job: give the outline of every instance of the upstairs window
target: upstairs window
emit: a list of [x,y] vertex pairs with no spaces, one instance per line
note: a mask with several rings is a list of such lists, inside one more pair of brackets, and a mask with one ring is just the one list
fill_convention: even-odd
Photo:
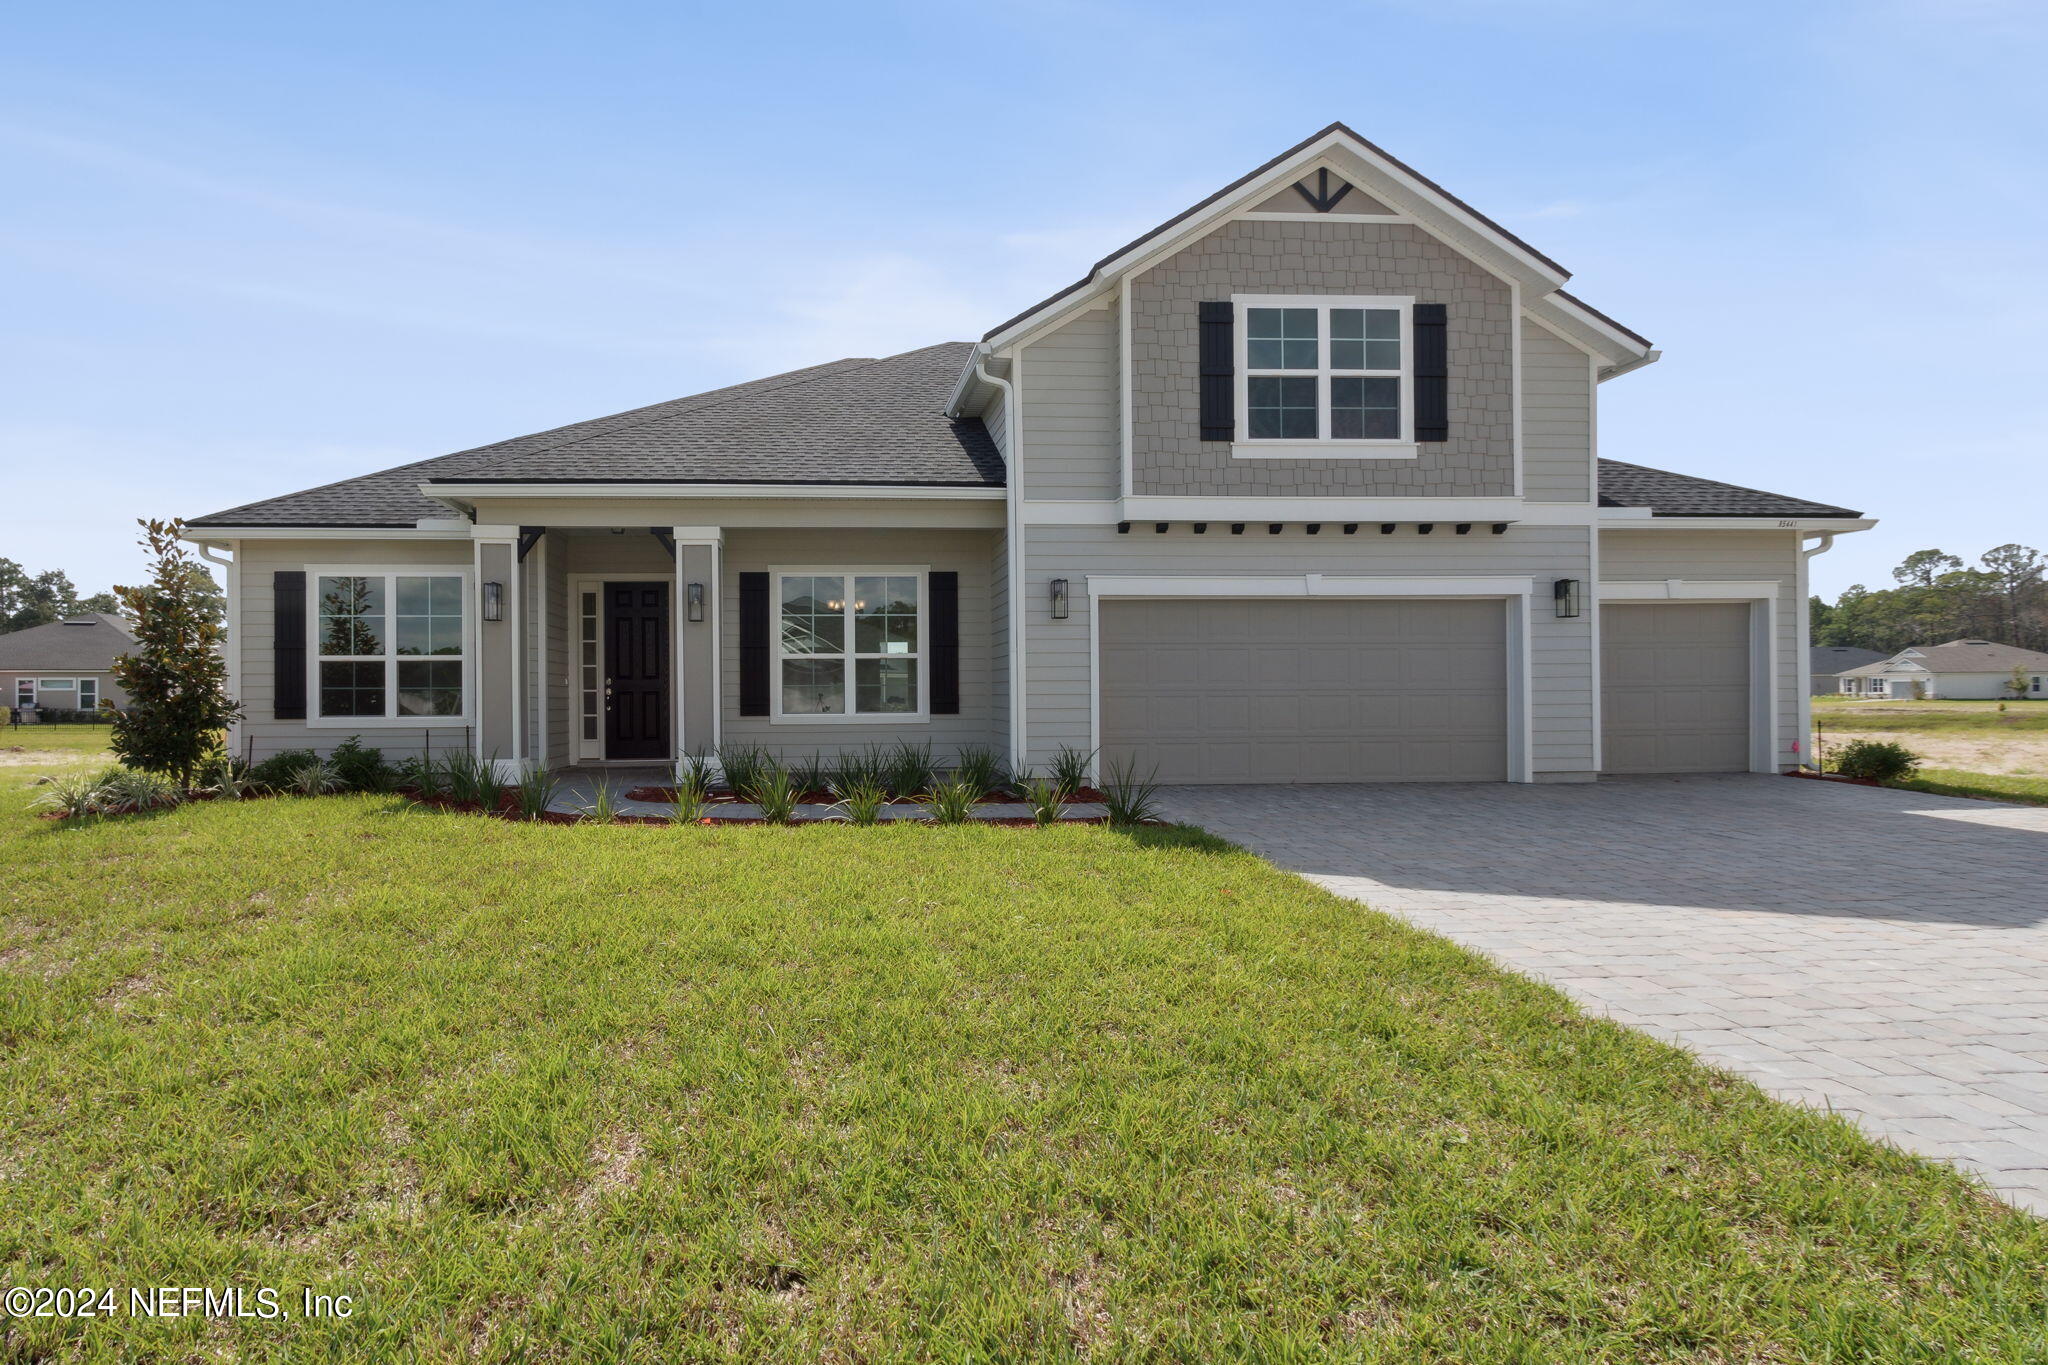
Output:
[[1243,320],[1240,335],[1239,441],[1250,445],[1311,443],[1358,447],[1398,447],[1412,442],[1411,299],[1384,297],[1238,296],[1233,300]]

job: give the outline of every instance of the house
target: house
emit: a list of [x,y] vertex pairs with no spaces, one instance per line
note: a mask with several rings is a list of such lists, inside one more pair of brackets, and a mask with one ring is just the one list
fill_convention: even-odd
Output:
[[1815,696],[1836,694],[1840,690],[1839,675],[1843,671],[1883,660],[1889,656],[1881,651],[1852,647],[1830,646],[1815,646],[1809,650],[1810,693]]
[[2048,654],[1978,639],[1957,639],[1940,645],[1908,648],[1880,661],[1845,670],[1839,676],[1840,692],[1850,696],[1891,699],[2048,699]]
[[116,614],[93,612],[67,616],[58,621],[0,635],[0,685],[10,709],[21,711],[25,720],[31,710],[93,711],[104,701],[123,707],[128,699],[110,673],[114,659],[134,646],[135,638],[128,622]]
[[1324,129],[1110,254],[1080,278],[972,341],[838,360],[196,517],[187,533],[228,570],[232,684],[248,710],[236,741],[251,756],[359,735],[395,754],[469,745],[502,766],[653,762],[749,744],[800,757],[899,741],[992,746],[1016,765],[1040,765],[1064,745],[1185,782],[1385,780],[1588,781],[1603,773],[1775,771],[1799,764],[1807,725],[1807,559],[1872,522],[1844,508],[1596,456],[1598,388],[1659,359],[1648,340],[1565,291],[1562,265],[1340,123]]

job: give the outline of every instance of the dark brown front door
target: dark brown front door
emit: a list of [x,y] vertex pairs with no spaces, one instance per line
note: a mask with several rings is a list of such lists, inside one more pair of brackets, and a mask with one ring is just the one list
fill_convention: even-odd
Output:
[[605,756],[610,759],[664,759],[671,755],[670,709],[669,586],[666,582],[607,582],[605,586]]

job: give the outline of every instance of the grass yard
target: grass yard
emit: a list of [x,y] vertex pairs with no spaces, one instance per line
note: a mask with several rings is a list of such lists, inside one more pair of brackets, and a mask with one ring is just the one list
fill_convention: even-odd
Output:
[[1892,785],[1942,794],[1988,798],[2048,805],[2048,703],[2009,701],[2002,712],[1995,701],[1854,701],[1832,697],[1816,697],[1812,706],[1817,739],[1832,748],[1857,738],[1899,742],[1922,757],[1926,764],[1914,779]]
[[[9,1284],[272,1286],[295,1316],[281,1321],[16,1320],[4,1324],[7,1360],[1162,1360],[1557,1362],[2013,1361],[2048,1357],[2048,1226],[1994,1202],[1953,1172],[1871,1144],[1846,1123],[1780,1105],[1671,1049],[1575,1011],[1562,997],[1189,831],[536,827],[410,810],[396,798],[340,797],[211,804],[68,828],[23,813],[32,766],[0,770],[0,1261]],[[355,1297],[346,1322],[297,1316],[306,1287]]]

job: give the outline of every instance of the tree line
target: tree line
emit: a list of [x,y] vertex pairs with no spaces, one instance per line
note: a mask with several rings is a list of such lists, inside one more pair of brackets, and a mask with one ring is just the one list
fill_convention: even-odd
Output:
[[1959,557],[1935,548],[1913,552],[1892,571],[1896,587],[1872,589],[1860,584],[1849,586],[1832,605],[1817,596],[1810,598],[1811,641],[1816,645],[1863,647],[1890,653],[1915,645],[1936,644],[1959,638],[1983,639],[2027,649],[2048,651],[2048,561],[2038,549],[2008,543],[1986,551],[1972,568]]
[[[52,623],[68,616],[92,612],[124,614],[124,607],[115,590],[82,595],[65,571],[54,569],[32,574],[15,560],[0,557],[0,634]],[[225,598],[220,586],[202,564],[186,559],[178,570],[190,580],[190,590],[197,609],[217,625],[225,620]]]

